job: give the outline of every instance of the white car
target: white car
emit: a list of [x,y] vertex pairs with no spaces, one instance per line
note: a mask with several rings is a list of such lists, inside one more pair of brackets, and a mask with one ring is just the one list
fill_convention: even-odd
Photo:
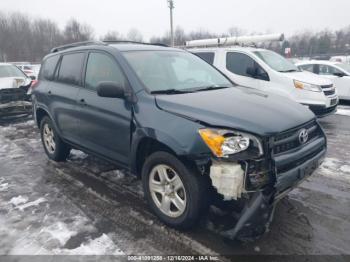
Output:
[[26,75],[18,68],[12,64],[0,63],[0,117],[17,115],[30,114],[31,112],[32,105],[30,101],[30,97],[27,93],[30,86],[33,80]]
[[345,63],[350,64],[350,56],[334,56],[332,57],[331,57],[329,61],[334,62]]
[[318,74],[318,75],[332,80],[335,85],[339,98],[345,100],[350,100],[350,65],[344,63],[325,61],[320,61],[307,61],[296,64],[300,69]]
[[283,57],[276,53],[268,50],[248,47],[219,47],[214,48],[200,48],[187,50],[200,57],[220,70],[234,82],[247,87],[254,88],[284,96],[309,107],[317,116],[324,116],[333,113],[336,109],[338,102],[338,97],[333,86],[332,81],[318,76],[314,74],[300,70],[292,63]]
[[[34,80],[38,78],[37,77],[39,72],[37,69],[37,66],[35,65],[28,64],[25,64],[21,65],[15,65],[20,69],[29,77]],[[40,71],[40,68],[39,69]]]

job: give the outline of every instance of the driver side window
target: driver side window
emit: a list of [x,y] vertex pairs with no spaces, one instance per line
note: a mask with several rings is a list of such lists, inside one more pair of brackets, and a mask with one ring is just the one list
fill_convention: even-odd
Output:
[[104,54],[100,53],[90,53],[88,60],[86,71],[85,82],[85,87],[91,90],[96,91],[99,83],[105,81],[117,83],[121,86],[124,86],[125,82],[125,78],[121,71],[121,70],[114,60],[110,57]]
[[[226,66],[229,71],[235,74],[247,77],[260,79],[261,80],[267,80],[268,76],[266,71],[256,62],[250,57],[248,55],[240,53],[234,52],[228,52],[226,56]],[[249,73],[250,70],[254,70],[256,76],[254,77],[250,74]]]

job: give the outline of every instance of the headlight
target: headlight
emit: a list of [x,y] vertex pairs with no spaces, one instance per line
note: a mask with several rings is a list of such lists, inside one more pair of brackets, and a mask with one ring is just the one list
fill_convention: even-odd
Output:
[[315,92],[322,92],[322,88],[320,86],[307,83],[302,82],[297,80],[294,80],[294,84],[295,88],[300,89],[302,89]]
[[215,156],[220,157],[227,157],[234,154],[244,151],[251,147],[255,147],[258,151],[258,155],[262,155],[263,151],[261,143],[259,139],[255,136],[237,131],[228,130],[220,129],[200,129],[199,132],[200,135],[203,140],[210,149]]

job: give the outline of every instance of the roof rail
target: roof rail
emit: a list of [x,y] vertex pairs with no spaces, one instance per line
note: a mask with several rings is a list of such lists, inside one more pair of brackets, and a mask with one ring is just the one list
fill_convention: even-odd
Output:
[[126,40],[103,40],[102,42],[107,44],[111,44],[116,43],[114,44],[123,43],[137,44],[150,45],[155,45],[159,46],[168,47],[168,45],[160,43],[148,43],[136,41]]
[[101,41],[85,41],[83,42],[78,42],[64,45],[56,47],[51,50],[51,53],[59,52],[60,51],[70,48],[82,46],[91,45],[105,45],[107,44]]

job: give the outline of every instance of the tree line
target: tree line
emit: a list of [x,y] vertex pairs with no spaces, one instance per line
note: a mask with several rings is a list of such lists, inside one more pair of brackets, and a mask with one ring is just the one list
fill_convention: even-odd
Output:
[[[40,62],[43,57],[54,47],[70,43],[97,39],[93,29],[90,25],[82,23],[73,18],[67,22],[63,29],[59,28],[58,24],[50,19],[34,18],[21,13],[0,13],[0,61],[21,61]],[[333,53],[350,53],[350,26],[348,27],[334,31],[327,30],[319,32],[305,32],[288,37],[288,39],[282,43],[263,43],[262,47],[268,48],[283,54],[286,47],[291,47],[294,56],[310,56]],[[256,32],[250,33],[236,27],[229,28],[227,32],[219,33],[213,33],[203,29],[187,32],[182,27],[176,27],[174,33],[175,45],[180,46],[184,45],[185,41],[199,39],[256,34]],[[99,40],[128,40],[141,42],[145,39],[142,34],[138,29],[132,28],[125,36],[116,30],[112,30],[99,38]],[[150,43],[170,44],[170,33],[168,32],[160,36],[155,36],[150,39]]]

